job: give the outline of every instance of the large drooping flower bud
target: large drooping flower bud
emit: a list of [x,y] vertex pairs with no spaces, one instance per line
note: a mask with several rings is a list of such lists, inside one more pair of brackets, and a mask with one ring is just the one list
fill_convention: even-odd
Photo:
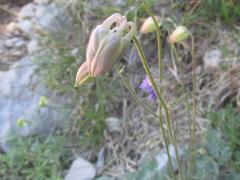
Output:
[[[141,27],[140,30],[141,33],[145,34],[150,33],[156,30],[156,26],[152,17],[148,17],[144,22]],[[154,18],[155,18],[157,22],[159,27],[161,26],[160,17],[158,16],[154,16]]]
[[124,51],[128,46],[133,36],[136,35],[136,27],[135,23],[131,22],[127,22],[126,17],[116,13],[106,19],[103,23],[95,28],[91,34],[87,48],[86,53],[86,61],[82,64],[78,70],[76,78],[76,86],[81,84],[91,77],[95,77],[105,73],[111,69],[114,64],[121,56]]

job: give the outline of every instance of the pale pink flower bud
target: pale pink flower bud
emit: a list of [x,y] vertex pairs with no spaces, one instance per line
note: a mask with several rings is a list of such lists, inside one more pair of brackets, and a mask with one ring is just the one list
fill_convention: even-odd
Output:
[[189,32],[186,27],[182,26],[178,26],[171,34],[169,37],[169,42],[172,43],[178,43],[184,40],[189,36]]
[[111,16],[105,20],[102,24],[96,27],[91,34],[87,48],[86,55],[86,60],[79,69],[77,74],[76,81],[77,85],[84,78],[89,76],[94,77],[98,76],[110,70],[114,64],[121,56],[124,51],[129,44],[129,43],[132,38],[136,33],[136,25],[132,22],[127,22],[126,16],[122,16],[117,13]]
[[[150,33],[156,30],[156,26],[152,17],[148,17],[144,22],[141,27],[140,30],[141,33],[145,34]],[[160,17],[158,16],[154,16],[157,22],[159,27],[161,26],[160,19]]]

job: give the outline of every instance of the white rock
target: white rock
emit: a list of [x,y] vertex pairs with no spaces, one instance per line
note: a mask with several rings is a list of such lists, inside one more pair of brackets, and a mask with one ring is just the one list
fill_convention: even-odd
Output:
[[20,40],[19,38],[15,37],[10,39],[5,40],[5,46],[8,47],[13,47],[15,44],[16,43]]
[[[36,67],[28,56],[20,60],[11,66],[9,70],[5,72],[0,74],[0,116],[0,147],[6,150],[12,147],[7,143],[7,140],[11,140],[7,137],[12,137],[13,135],[24,136],[35,134],[47,135],[51,131],[56,128],[62,128],[65,124],[65,118],[68,117],[71,111],[68,107],[72,106],[68,101],[70,95],[57,96],[50,92],[41,82],[41,78],[35,73]],[[38,108],[38,104],[39,100],[42,95],[44,95],[47,97],[51,97],[48,101],[50,105],[43,108]],[[20,118],[28,121],[28,123],[22,127],[17,126],[17,120]],[[60,112],[56,104],[60,104],[64,107],[68,108],[65,110]]]
[[106,124],[108,132],[111,133],[117,132],[118,133],[122,133],[122,129],[120,120],[118,118],[112,117],[108,117],[106,120]]
[[37,39],[33,39],[28,43],[27,47],[28,53],[31,54],[35,52],[37,49],[38,51],[39,45],[38,40]]
[[104,166],[105,154],[105,148],[101,148],[101,149],[98,154],[98,158],[96,164],[96,168],[99,169],[103,167]]
[[14,22],[9,23],[6,27],[6,30],[10,33],[14,32],[17,28],[17,24]]
[[72,25],[70,21],[70,17],[66,14],[66,12],[63,7],[55,3],[51,3],[44,8],[37,10],[37,23],[38,27],[40,27],[45,31],[47,31],[54,36],[57,36],[61,34],[69,32],[72,27]]
[[54,3],[53,3],[51,4],[45,8],[45,10],[41,9],[43,10],[40,10],[44,12],[39,12],[40,14],[43,13],[38,20],[39,23],[42,27],[47,28],[51,28],[51,27],[54,23],[54,21],[58,21],[59,20],[55,17],[62,18],[57,16],[61,14],[60,13],[61,9]]
[[34,3],[41,5],[43,4],[47,4],[51,1],[49,0],[34,0]]
[[79,50],[78,48],[75,48],[71,50],[71,55],[75,57],[77,57]]
[[91,180],[95,177],[96,173],[96,170],[91,163],[87,161],[82,158],[79,157],[78,159],[74,160],[73,164],[72,164],[70,169],[68,173],[64,179],[65,180]]
[[4,52],[5,46],[5,41],[1,40],[0,41],[0,54]]
[[19,40],[19,41],[15,43],[15,47],[21,47],[27,44],[26,43],[26,42],[22,40]]
[[6,48],[7,47],[13,47],[14,45],[14,41],[11,39],[7,39],[4,44]]
[[43,16],[45,11],[46,11],[47,6],[41,5],[39,5],[36,10],[35,13],[35,17],[39,18]]
[[14,56],[22,56],[24,52],[20,50],[14,50],[11,54]]
[[34,31],[34,27],[33,23],[29,20],[23,20],[21,21],[20,21],[17,25],[19,29],[25,33],[30,36],[33,35]]
[[[167,167],[168,161],[168,156],[166,151],[165,149],[163,150],[156,156],[155,155],[155,159],[158,165],[158,169],[161,171],[165,169]],[[169,147],[169,153],[171,157],[173,165],[174,171],[177,171],[178,170],[178,166],[177,163],[175,150],[173,146],[173,145],[170,144]],[[180,148],[176,148],[178,149],[178,153],[180,157],[184,155],[183,149]]]
[[21,19],[28,18],[32,18],[34,16],[36,8],[36,5],[32,4],[34,3],[30,3],[26,5],[25,5],[21,10],[19,14],[20,19],[23,18]]
[[205,54],[203,58],[204,66],[205,69],[212,68],[217,68],[222,61],[222,54],[220,50],[218,49],[213,49],[215,50],[207,51]]

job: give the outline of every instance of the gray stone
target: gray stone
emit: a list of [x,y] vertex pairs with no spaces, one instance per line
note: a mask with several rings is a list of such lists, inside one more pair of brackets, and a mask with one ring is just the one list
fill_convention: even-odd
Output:
[[107,129],[109,133],[122,133],[123,129],[122,131],[121,123],[119,119],[115,117],[109,117],[107,118],[106,119],[106,123]]
[[205,69],[208,69],[217,68],[222,61],[222,54],[220,50],[218,49],[213,49],[215,50],[207,51],[205,54],[203,58],[204,66]]
[[59,7],[54,3],[52,3],[52,4],[46,7],[45,10],[41,10],[43,11],[42,15],[38,20],[39,25],[40,25],[44,28],[56,28],[54,27],[50,27],[53,26],[54,20],[58,21],[57,19],[60,12],[60,7]]
[[6,27],[7,32],[9,33],[13,33],[17,28],[17,24],[14,22],[10,22],[12,23],[9,23]]
[[34,27],[33,23],[29,20],[23,20],[19,22],[18,22],[17,26],[18,28],[29,36],[32,36],[34,33]]
[[5,46],[7,47],[11,47],[15,46],[16,43],[22,40],[16,37],[13,38],[5,40]]
[[11,53],[11,55],[16,56],[22,56],[24,53],[24,51],[20,50],[13,50]]
[[41,29],[46,32],[48,32],[51,36],[52,38],[56,38],[59,40],[63,39],[64,40],[65,35],[71,31],[71,28],[73,28],[70,18],[66,13],[66,12],[63,7],[58,5],[55,3],[51,3],[51,4],[45,7],[42,7],[36,12],[37,14],[36,24],[39,30]]
[[[70,17],[67,13],[63,6],[61,6],[55,3],[50,3],[52,4],[42,5],[35,5],[31,13],[31,15],[33,11],[33,17],[30,19],[22,19],[17,23],[17,27],[27,35],[30,37],[34,37],[34,38],[42,35],[43,34],[47,34],[52,38],[56,40],[66,42],[65,38],[67,38],[66,34],[67,34],[71,31],[73,31],[73,27],[72,21]],[[26,7],[29,8],[29,6]],[[24,9],[23,12],[25,12]]]
[[46,10],[47,6],[41,5],[39,5],[36,10],[35,13],[35,17],[40,18],[44,15],[44,13]]
[[19,14],[19,17],[20,19],[31,18],[35,15],[36,5],[32,3],[30,3],[28,4],[23,7],[22,8]]
[[4,52],[5,46],[5,41],[4,41],[0,39],[0,54]]
[[102,176],[100,177],[99,177],[96,179],[94,180],[112,180],[113,178],[109,176]]
[[[71,95],[64,95],[58,96],[48,90],[45,86],[40,83],[41,81],[40,77],[36,76],[35,73],[36,66],[31,62],[30,58],[27,57],[22,59],[10,67],[9,71],[0,74],[0,98],[0,145],[6,152],[10,148],[7,143],[9,138],[15,135],[26,136],[36,134],[46,135],[54,129],[57,128],[63,128],[64,124],[64,119],[68,119],[67,118],[71,110],[71,105],[69,101]],[[42,107],[39,106],[39,101],[43,97],[47,97],[48,103],[46,106]],[[19,126],[19,122],[23,122],[24,126]]]
[[75,160],[74,161],[68,173],[64,179],[65,180],[91,180],[95,177],[96,173],[96,170],[93,165],[89,162],[80,157]]
[[28,43],[27,47],[28,53],[31,54],[38,50],[39,46],[38,40],[37,39],[33,39]]
[[51,1],[49,0],[34,0],[34,3],[41,5],[43,4],[47,4]]
[[75,48],[71,50],[71,55],[75,57],[78,57],[79,49],[80,48]]
[[97,161],[96,164],[96,168],[99,169],[103,167],[104,166],[105,154],[105,148],[101,148],[100,152],[99,150]]
[[[158,165],[158,169],[161,171],[165,170],[167,166],[168,162],[168,157],[167,153],[165,149],[163,149],[156,157],[155,155],[155,159]],[[175,150],[173,145],[170,144],[169,147],[169,151],[170,155],[173,165],[174,171],[177,171],[178,170],[178,166],[177,163]],[[177,150],[178,148],[178,153],[181,159],[181,157],[182,157],[184,153],[183,149],[178,147]]]
[[21,47],[26,45],[26,41],[20,40],[15,43],[15,47]]

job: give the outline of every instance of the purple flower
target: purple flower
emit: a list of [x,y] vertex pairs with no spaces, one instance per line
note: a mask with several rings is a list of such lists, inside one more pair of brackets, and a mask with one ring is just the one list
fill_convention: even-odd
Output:
[[149,81],[147,75],[143,80],[139,87],[141,88],[139,89],[141,89],[147,93],[148,93],[148,99],[152,101],[155,101],[157,98],[156,94],[153,89]]

